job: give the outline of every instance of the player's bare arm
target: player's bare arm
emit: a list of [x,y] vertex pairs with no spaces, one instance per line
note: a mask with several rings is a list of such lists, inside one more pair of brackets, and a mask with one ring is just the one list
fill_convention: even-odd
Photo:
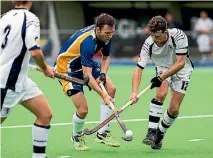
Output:
[[133,74],[132,83],[132,95],[130,96],[130,100],[134,101],[133,102],[134,105],[138,100],[137,96],[139,87],[141,81],[141,77],[142,75],[143,69],[142,69],[137,66],[134,70]]
[[106,73],[108,69],[110,62],[110,56],[102,56],[101,69],[101,73]]
[[45,70],[47,67],[47,65],[44,60],[44,57],[40,49],[35,49],[31,51],[30,52],[31,56],[39,67],[43,70]]
[[183,68],[184,68],[185,65],[186,55],[176,55],[176,60],[175,64],[164,73],[159,76],[162,80],[164,80],[169,77],[175,74],[181,70]]
[[98,93],[107,105],[109,105],[109,101],[113,101],[113,99],[108,95],[104,92],[102,90],[99,86],[98,84],[92,75],[92,68],[88,67],[86,67],[82,65],[83,73],[84,75],[89,77],[89,83],[88,83],[90,87]]
[[110,62],[110,56],[103,56],[105,55],[102,56],[101,69],[100,78],[99,78],[101,82],[103,82],[105,85],[106,81],[106,73],[108,69]]
[[49,77],[54,78],[54,75],[53,68],[49,66],[45,63],[43,54],[41,50],[39,49],[35,49],[30,51],[31,56],[38,66],[42,69],[45,76]]
[[138,67],[136,67],[133,73],[132,84],[132,90],[133,92],[138,93],[138,89],[141,81],[141,76],[143,71],[144,70]]
[[147,50],[151,49],[148,47],[150,46],[149,39],[146,39],[146,40],[143,45],[141,49],[140,56],[139,56],[136,68],[134,70],[132,80],[132,93],[130,97],[130,100],[132,100],[134,105],[138,100],[138,98],[137,98],[139,86],[141,81],[142,73],[147,64],[149,59],[150,59],[149,51]]

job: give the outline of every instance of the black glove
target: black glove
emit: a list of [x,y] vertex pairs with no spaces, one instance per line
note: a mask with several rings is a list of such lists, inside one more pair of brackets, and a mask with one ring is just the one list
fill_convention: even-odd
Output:
[[152,81],[151,89],[155,88],[156,87],[160,87],[162,83],[163,80],[158,76],[153,78],[152,77],[151,83]]
[[105,73],[101,73],[100,76],[100,81],[102,81],[105,86],[106,83],[106,74]]

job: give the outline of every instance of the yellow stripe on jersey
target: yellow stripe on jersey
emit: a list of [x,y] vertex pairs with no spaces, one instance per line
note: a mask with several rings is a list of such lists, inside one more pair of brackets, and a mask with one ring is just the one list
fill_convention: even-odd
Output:
[[57,64],[57,71],[61,73],[68,73],[69,69],[69,65],[72,61],[73,60],[80,56],[80,46],[84,39],[85,39],[89,36],[94,32],[94,30],[90,30],[92,31],[86,32],[78,37],[70,46],[67,50],[67,51],[63,53],[58,56],[56,64]]

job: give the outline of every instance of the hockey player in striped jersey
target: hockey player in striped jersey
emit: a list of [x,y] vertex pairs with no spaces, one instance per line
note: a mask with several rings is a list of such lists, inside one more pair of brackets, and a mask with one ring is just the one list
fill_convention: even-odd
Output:
[[[139,59],[136,67],[133,74],[132,86],[132,93],[130,97],[135,104],[138,100],[137,95],[142,73],[147,64],[148,60],[151,59],[155,65],[156,69],[156,76],[151,81],[152,84],[151,89],[156,88],[156,93],[155,97],[151,101],[150,106],[149,117],[148,132],[145,138],[142,142],[147,145],[151,145],[152,149],[160,149],[162,146],[162,141],[165,133],[175,120],[178,117],[180,105],[185,95],[190,80],[190,76],[193,70],[193,64],[189,58],[188,41],[187,37],[183,31],[175,28],[173,29],[167,29],[167,23],[165,19],[161,16],[155,16],[150,20],[148,24],[148,28],[150,32],[150,36],[146,40],[142,47]],[[171,98],[170,103],[168,108],[164,113],[162,121],[160,123],[160,118],[162,114],[163,108],[163,103],[167,95],[169,85],[171,88]]]
[[19,1],[15,0],[17,1],[13,1],[15,8],[9,11],[2,16],[0,20],[1,25],[0,26],[0,43],[1,47],[0,48],[1,52],[0,57],[0,73],[2,74],[0,78],[1,98],[1,105],[0,112],[1,124],[6,119],[13,108],[18,104],[22,105],[36,116],[36,119],[32,128],[33,149],[32,158],[45,158],[46,156],[45,148],[46,148],[50,127],[50,123],[52,116],[52,111],[49,105],[42,92],[38,87],[27,75],[29,65],[30,57],[31,56],[39,67],[42,69],[45,76],[53,78],[54,77],[53,68],[47,65],[44,60],[43,54],[37,42],[40,37],[40,23],[38,17],[29,11],[32,5],[32,1]]

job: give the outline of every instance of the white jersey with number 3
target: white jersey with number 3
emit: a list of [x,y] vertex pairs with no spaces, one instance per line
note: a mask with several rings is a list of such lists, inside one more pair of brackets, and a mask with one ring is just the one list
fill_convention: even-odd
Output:
[[1,17],[0,22],[0,37],[1,35],[0,42],[1,48],[0,61],[0,71],[1,75],[0,86],[2,88],[6,88],[11,89],[18,92],[22,91],[25,87],[25,79],[26,81],[30,57],[28,50],[31,50],[40,48],[36,41],[40,39],[40,23],[38,17],[29,11],[25,9],[12,9]]
[[156,67],[159,66],[167,68],[170,68],[176,61],[175,55],[185,55],[187,56],[184,68],[180,71],[185,73],[190,72],[192,71],[194,66],[189,57],[188,45],[188,41],[187,37],[183,31],[178,29],[168,29],[169,38],[168,39],[164,46],[160,47],[157,46],[153,41],[151,36],[148,37],[142,47],[139,60],[137,65],[141,68],[145,68],[147,64],[149,59],[151,58],[154,63]]

